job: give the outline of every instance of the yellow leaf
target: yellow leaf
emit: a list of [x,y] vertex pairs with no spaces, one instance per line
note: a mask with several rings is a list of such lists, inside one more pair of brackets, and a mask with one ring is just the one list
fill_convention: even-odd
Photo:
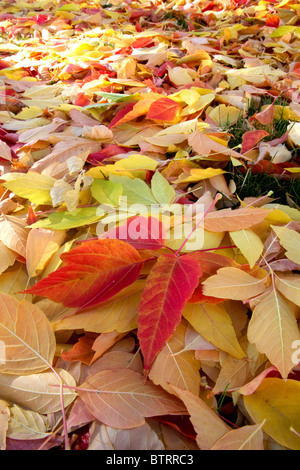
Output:
[[298,167],[292,168],[294,167],[289,167],[291,168],[287,168],[283,169],[291,173],[295,174],[300,173],[300,168]]
[[[285,205],[276,204],[272,203],[274,204],[266,204],[264,207],[267,209],[275,209],[286,214],[290,219],[288,222],[282,222],[284,223],[288,223],[292,220],[296,221],[300,221],[300,212],[298,209],[290,207]],[[272,212],[271,211],[270,216],[272,216]]]
[[185,351],[179,354],[175,354],[184,349],[185,343],[185,337],[187,326],[187,322],[181,322],[168,342],[157,356],[150,370],[149,377],[155,384],[161,386],[171,394],[174,392],[170,386],[172,384],[183,389],[188,390],[195,394],[199,394],[200,384],[200,373],[199,375],[200,362],[195,359],[194,355],[194,351]]
[[286,227],[280,227],[272,226],[272,228],[275,232],[280,241],[280,244],[284,247],[286,251],[285,255],[289,259],[295,263],[300,265],[300,234],[294,230],[292,230]]
[[260,257],[262,253],[264,248],[264,244],[260,238],[256,233],[249,229],[247,230],[242,230],[229,233],[234,243],[239,249],[243,255],[247,260],[249,264],[251,269],[252,269]]
[[198,98],[197,102],[191,105],[184,107],[181,113],[181,116],[188,116],[189,114],[193,114],[203,109],[211,103],[215,98],[215,94],[211,93],[205,95],[203,95]]
[[211,108],[207,110],[207,113],[211,119],[213,119],[217,124],[217,125],[221,127],[228,126],[235,124],[238,120],[241,114],[241,110],[233,106],[226,106],[225,104],[221,104],[221,105]]
[[175,182],[176,184],[187,183],[192,183],[200,181],[206,179],[212,178],[212,177],[226,173],[226,172],[218,168],[208,168],[204,169],[190,169],[188,172],[188,176],[187,173],[183,172],[180,176]]
[[158,165],[157,161],[145,155],[139,154],[132,154],[127,158],[119,159],[115,164],[111,165],[106,165],[103,170],[112,174],[129,176],[135,178],[144,178],[146,173],[145,170],[150,170],[154,171]]
[[51,258],[61,245],[65,237],[65,231],[57,231],[40,228],[32,228],[28,237],[26,249],[26,265],[29,278],[39,275],[43,270]]
[[16,119],[27,120],[29,120],[38,117],[39,115],[40,117],[43,112],[42,108],[35,106],[32,106],[24,108],[23,107],[22,111],[15,116]]
[[[16,263],[15,265],[8,269],[3,273],[1,274],[0,279],[0,292],[2,292],[14,296],[15,299],[21,300],[24,298],[24,294],[20,293],[28,287],[28,283],[29,279],[28,276],[23,267],[20,263]],[[31,301],[32,296],[28,294],[26,296],[26,300]]]
[[216,275],[210,277],[203,282],[204,290],[205,295],[224,299],[239,300],[248,300],[261,294],[266,290],[265,279],[258,279],[252,276],[238,268],[232,267],[225,267],[218,270]]
[[218,348],[226,352],[239,359],[245,358],[245,354],[242,349],[237,339],[235,331],[233,327],[232,322],[225,308],[222,304],[214,305],[207,303],[201,304],[187,304],[183,312],[183,316],[188,320],[195,330],[209,342],[213,344]]
[[300,307],[300,275],[296,274],[290,274],[276,273],[275,282],[276,286],[281,293],[287,298]]
[[10,420],[7,432],[7,437],[14,439],[24,440],[33,439],[41,439],[46,437],[49,435],[48,428],[48,421],[46,417],[30,410],[25,409],[13,404],[10,409]]
[[7,182],[3,184],[5,187],[19,196],[28,199],[32,202],[37,205],[42,204],[51,205],[50,191],[56,181],[55,179],[48,176],[33,172],[25,174],[19,173],[13,173],[5,175]]
[[266,218],[265,220],[269,222],[271,224],[279,224],[277,225],[284,224],[288,224],[292,220],[289,215],[285,212],[281,210],[277,209],[275,209],[270,212],[270,213]]
[[[244,403],[247,410],[254,422],[258,424],[266,420],[262,430],[282,445],[290,449],[296,450],[300,450],[300,440],[296,433],[300,434],[300,404],[299,400],[300,388],[300,382],[298,381],[289,379],[285,381],[278,378],[266,378],[256,390],[250,395],[244,396]],[[295,430],[295,434],[292,430]]]
[[[224,236],[224,232],[218,232],[218,233],[207,231],[200,227],[198,227],[193,233],[183,248],[181,252],[188,252],[197,250],[214,249],[219,247],[221,243]],[[195,228],[195,222],[191,219],[172,227],[168,230],[167,219],[165,224],[166,232],[166,240],[165,244],[170,248],[177,251],[180,247],[193,228]]]
[[294,312],[285,299],[274,289],[262,300],[258,304],[253,310],[247,333],[249,342],[255,344],[259,352],[266,355],[272,364],[276,366],[283,378],[287,378],[289,373],[295,365],[292,358],[293,352],[292,343],[297,340],[300,340],[300,334]]

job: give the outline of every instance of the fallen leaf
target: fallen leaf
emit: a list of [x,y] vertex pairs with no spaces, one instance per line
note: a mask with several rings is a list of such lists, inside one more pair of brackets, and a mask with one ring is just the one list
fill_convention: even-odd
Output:
[[144,425],[146,417],[157,416],[168,414],[181,414],[185,412],[185,408],[177,399],[160,388],[154,385],[149,380],[145,383],[142,375],[128,369],[115,369],[111,370],[104,370],[88,378],[79,388],[79,395],[95,418],[99,421],[108,426],[119,429],[129,429]]
[[201,274],[201,270],[196,260],[188,255],[177,256],[172,254],[161,254],[147,279],[138,310],[138,335],[144,360],[146,371],[150,369],[152,363],[156,356],[173,334],[181,319],[181,315],[186,302],[191,296],[198,283]]

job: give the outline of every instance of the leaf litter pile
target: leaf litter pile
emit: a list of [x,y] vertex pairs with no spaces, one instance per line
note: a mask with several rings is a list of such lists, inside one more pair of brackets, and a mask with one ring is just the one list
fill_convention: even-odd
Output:
[[300,198],[300,5],[294,1],[136,1],[104,0],[89,2],[27,1],[0,1],[0,211],[0,449],[146,450],[300,450],[300,332]]

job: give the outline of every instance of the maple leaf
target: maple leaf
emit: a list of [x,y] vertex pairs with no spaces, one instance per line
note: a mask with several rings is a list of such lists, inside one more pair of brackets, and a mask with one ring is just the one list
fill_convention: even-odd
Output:
[[117,240],[99,240],[89,241],[60,256],[65,264],[60,268],[48,275],[46,278],[39,281],[32,287],[25,292],[46,297],[56,302],[60,302],[69,307],[76,307],[83,308],[89,306],[95,305],[108,299],[135,281],[138,277],[142,268],[143,260],[135,249],[123,241]]

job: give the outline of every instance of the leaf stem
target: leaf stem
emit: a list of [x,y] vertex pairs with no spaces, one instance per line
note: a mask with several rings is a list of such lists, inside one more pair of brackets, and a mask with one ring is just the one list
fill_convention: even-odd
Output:
[[222,199],[222,196],[219,192],[214,199],[213,203],[210,206],[192,230],[186,238],[182,244],[176,252],[176,256],[178,256],[185,245],[198,227],[203,221],[207,215],[215,206],[218,201]]

